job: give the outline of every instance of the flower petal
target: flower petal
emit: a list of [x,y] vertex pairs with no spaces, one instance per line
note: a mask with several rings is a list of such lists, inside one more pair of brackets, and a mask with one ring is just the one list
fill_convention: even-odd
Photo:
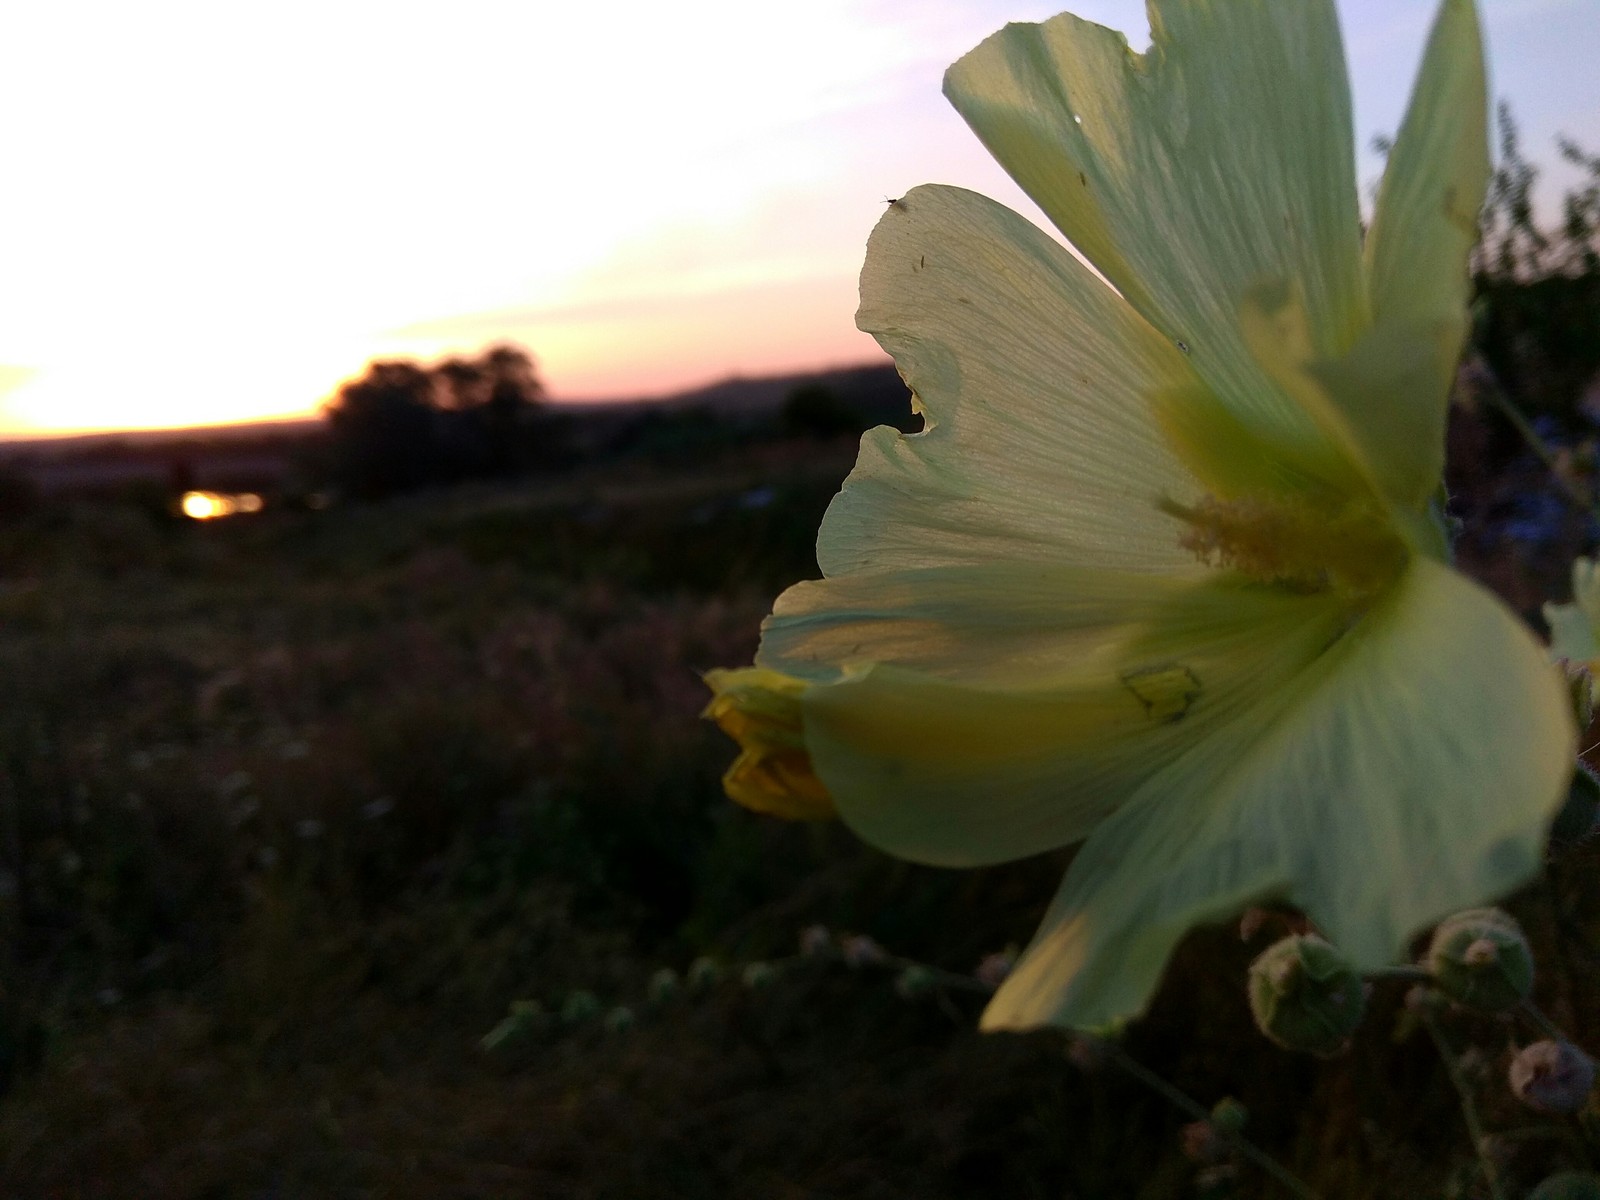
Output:
[[1020,678],[1044,687],[1053,681],[1084,676],[1090,659],[1109,652],[1107,630],[1136,629],[1172,609],[1208,570],[1196,563],[1191,577],[1093,569],[1055,564],[994,562],[980,565],[853,573],[831,579],[798,583],[779,597],[764,624],[756,663],[764,668],[815,682],[836,682],[852,669],[877,664],[909,669],[942,680],[977,687],[1008,687]]
[[1521,885],[1539,869],[1549,820],[1565,797],[1576,737],[1564,687],[1530,634],[1490,594],[1434,561],[1419,557],[1392,595],[1288,688],[1261,692],[1254,709],[1151,779],[1088,839],[1028,951],[984,1015],[986,1028],[1024,1028],[1049,1023],[1092,1029],[1113,1026],[1142,1011],[1173,948],[1188,929],[1271,895],[1297,903],[1360,969],[1373,969],[1402,954],[1407,938],[1449,912],[1481,903]]
[[1010,24],[955,64],[946,75],[945,93],[996,158],[1070,240],[1159,330],[1184,344],[1200,377],[1241,417],[1296,445],[1318,440],[1314,426],[1264,376],[1241,340],[1237,311],[1248,289],[1269,282],[1303,295],[1317,357],[1338,357],[1367,325],[1349,96],[1338,24],[1331,0],[1230,4],[1151,0],[1152,47],[1143,57],[1133,53],[1122,35],[1064,13],[1042,24]]
[[1442,408],[1465,329],[1465,309],[1469,298],[1468,255],[1479,234],[1478,217],[1490,172],[1487,138],[1487,95],[1479,21],[1472,0],[1444,0],[1436,18],[1402,128],[1390,153],[1365,248],[1373,319],[1379,326],[1450,323],[1456,343],[1445,356],[1447,372],[1430,391],[1429,400]]
[[1177,526],[1155,504],[1167,492],[1191,498],[1196,486],[1169,450],[1151,418],[1151,396],[1195,383],[1183,356],[1057,242],[1005,207],[969,191],[938,186],[918,188],[890,206],[869,241],[858,321],[894,358],[929,421],[926,432],[908,437],[882,427],[865,435],[858,464],[830,509],[819,534],[818,558],[824,573],[976,562],[1002,557],[1022,561],[1061,559],[1113,568],[1168,569],[1192,565],[1177,543]]
[[1335,468],[1323,477],[1342,485],[1347,494],[1354,488],[1368,491],[1405,513],[1422,507],[1438,488],[1443,470],[1447,390],[1460,350],[1458,323],[1404,324],[1394,320],[1371,328],[1344,354],[1334,359],[1317,359],[1308,334],[1308,320],[1299,298],[1273,286],[1253,289],[1241,308],[1241,327],[1252,352],[1277,385],[1314,420],[1338,455],[1329,455],[1331,461],[1350,465],[1359,481]]
[[[1028,582],[1019,568],[906,573],[894,580],[828,581],[791,594],[763,635],[762,664],[824,680],[830,662],[835,680],[807,688],[801,700],[806,743],[816,773],[834,799],[839,815],[863,838],[898,856],[942,865],[976,865],[1013,859],[1076,841],[1162,771],[1224,732],[1264,694],[1277,694],[1339,634],[1345,612],[1328,594],[1306,595],[1243,583],[1216,571],[1200,582],[1131,574],[1119,577],[1061,568]],[[874,605],[875,592],[893,596],[894,611]]]
[[1468,254],[1479,235],[1478,216],[1490,172],[1486,128],[1487,97],[1479,25],[1472,0],[1444,0],[1436,19],[1404,122],[1389,158],[1365,248],[1373,327],[1347,357],[1312,368],[1361,438],[1366,459],[1375,466],[1383,489],[1399,503],[1419,504],[1434,491],[1442,470],[1447,404],[1467,328]]

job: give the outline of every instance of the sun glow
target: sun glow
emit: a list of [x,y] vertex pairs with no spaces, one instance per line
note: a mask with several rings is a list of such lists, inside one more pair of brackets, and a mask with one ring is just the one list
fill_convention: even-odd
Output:
[[[803,18],[730,0],[702,0],[684,10],[635,5],[604,34],[604,55],[550,51],[595,43],[593,19],[550,6],[464,0],[447,20],[370,0],[332,6],[289,0],[269,20],[195,0],[157,0],[134,11],[103,5],[88,37],[79,22],[42,5],[6,17],[9,42],[31,47],[0,79],[0,105],[41,117],[7,133],[8,215],[0,227],[0,360],[31,376],[0,380],[0,431],[37,432],[189,426],[307,413],[412,325],[449,316],[622,300],[659,276],[740,268],[765,279],[772,256],[794,250],[777,238],[729,249],[715,231],[739,227],[773,190],[811,191],[839,177],[843,154],[809,123],[866,101],[882,89],[882,73],[923,52],[851,0],[819,0]],[[556,394],[563,394],[564,332],[541,322],[524,337]],[[710,354],[737,342],[742,330],[697,329],[694,340]],[[470,352],[506,333],[495,329],[436,348]],[[640,358],[624,329],[608,360]],[[674,263],[633,262],[682,243]],[[687,226],[711,231],[697,241],[680,236]],[[848,299],[836,322],[851,335]]]
[[341,378],[358,373],[368,355],[364,346],[320,347],[315,342],[277,345],[265,349],[235,340],[231,343],[203,342],[176,352],[169,345],[135,346],[91,358],[47,363],[0,395],[0,427],[23,433],[174,428],[312,415],[318,403],[329,396]]
[[[951,115],[925,105],[949,60],[991,29],[996,0],[817,0],[798,9],[716,0],[669,6],[623,3],[602,29],[578,7],[463,0],[450,7],[284,0],[271,10],[187,0],[121,5],[11,5],[0,19],[3,45],[20,48],[0,74],[0,111],[18,115],[0,139],[8,186],[0,247],[0,435],[218,424],[308,413],[376,355],[470,353],[505,337],[525,344],[558,399],[652,396],[726,376],[840,364],[876,354],[853,326],[856,265],[880,204],[931,171],[1034,213]],[[1525,0],[1484,0],[1492,41],[1524,40],[1524,64],[1561,52],[1572,69],[1529,78],[1514,54],[1503,59],[1508,95],[1531,106],[1559,74],[1563,110],[1525,111],[1527,145],[1547,145],[1555,128],[1595,144],[1590,0],[1539,0],[1540,19]],[[1405,0],[1401,19],[1354,29],[1382,101],[1361,132],[1393,131],[1426,0]],[[1140,30],[1142,0],[1083,0],[1092,18]],[[1042,19],[1065,0],[1012,0],[1006,18]]]
[[265,503],[260,495],[253,493],[227,494],[205,491],[189,491],[183,495],[180,504],[181,512],[189,518],[200,521],[209,520],[239,514],[257,513],[263,509]]

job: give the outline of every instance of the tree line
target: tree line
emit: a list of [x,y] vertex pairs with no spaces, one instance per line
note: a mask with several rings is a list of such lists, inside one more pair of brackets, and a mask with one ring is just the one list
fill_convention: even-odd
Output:
[[474,356],[452,356],[430,366],[407,358],[371,361],[361,375],[342,384],[323,409],[331,439],[330,472],[349,494],[372,497],[424,486],[521,472],[556,457],[555,428],[534,363],[527,351],[510,344],[497,344]]

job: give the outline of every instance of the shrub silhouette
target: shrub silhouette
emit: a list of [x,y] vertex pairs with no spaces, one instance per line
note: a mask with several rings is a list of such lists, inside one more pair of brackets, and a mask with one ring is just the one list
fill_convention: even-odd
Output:
[[333,474],[351,494],[374,497],[428,485],[518,471],[540,458],[537,442],[544,392],[530,355],[519,347],[501,343],[474,357],[452,357],[430,367],[404,358],[372,361],[362,375],[341,385],[324,410],[333,440]]

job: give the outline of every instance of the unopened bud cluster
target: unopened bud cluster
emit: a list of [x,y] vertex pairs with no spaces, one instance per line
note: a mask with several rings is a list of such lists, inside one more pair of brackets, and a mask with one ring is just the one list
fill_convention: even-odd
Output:
[[[1289,1048],[1327,1055],[1338,1049],[1359,1024],[1364,1008],[1365,986],[1355,968],[1324,940],[1312,934],[1282,938],[1257,958],[1250,967],[1249,996],[1258,1027],[1271,1039]],[[1521,928],[1506,912],[1495,908],[1477,908],[1459,913],[1438,924],[1422,962],[1429,978],[1406,993],[1406,1008],[1420,1017],[1450,1003],[1488,1013],[1502,1013],[1528,1000],[1534,979],[1533,953]]]
[[[573,989],[548,1013],[537,1000],[517,1000],[507,1014],[480,1042],[487,1051],[499,1051],[555,1025],[571,1029],[592,1025],[618,1035],[632,1031],[644,1017],[656,1016],[687,998],[705,997],[732,976],[743,991],[752,995],[767,993],[800,962],[841,963],[852,968],[887,967],[897,970],[893,986],[900,998],[914,1001],[945,989],[956,977],[924,965],[894,957],[867,934],[838,935],[819,923],[800,930],[797,956],[773,961],[753,961],[728,969],[709,955],[696,958],[681,976],[674,968],[662,967],[649,977],[641,1003],[606,1005],[597,994],[585,989]],[[1010,946],[1005,952],[985,957],[974,974],[975,979],[993,989],[1008,975],[1015,961],[1016,949]]]
[[[1406,1019],[1426,1022],[1437,1041],[1442,1037],[1434,1021],[1452,1006],[1497,1015],[1520,1007],[1553,1037],[1526,1045],[1512,1057],[1505,1077],[1512,1093],[1527,1107],[1545,1114],[1568,1116],[1587,1110],[1596,1078],[1596,1062],[1565,1038],[1531,1004],[1534,958],[1524,931],[1512,917],[1496,907],[1460,912],[1437,925],[1420,966],[1376,973],[1406,979],[1427,978],[1405,993]],[[1248,994],[1256,1024],[1268,1038],[1287,1048],[1325,1055],[1341,1049],[1362,1019],[1367,987],[1358,972],[1329,943],[1314,935],[1296,935],[1279,940],[1250,964]],[[1229,1140],[1218,1111],[1210,1120],[1193,1123],[1184,1130],[1185,1152],[1202,1165],[1221,1161]],[[1529,1200],[1600,1200],[1600,1176],[1568,1173],[1550,1177],[1529,1195]],[[1493,1056],[1471,1046],[1453,1059],[1452,1071],[1458,1085],[1477,1089],[1497,1074]],[[1502,1139],[1486,1138],[1480,1151],[1487,1161],[1510,1145]],[[1600,782],[1584,769],[1579,786],[1593,790],[1600,806]],[[1586,831],[1595,825],[1592,808],[1583,819]]]

